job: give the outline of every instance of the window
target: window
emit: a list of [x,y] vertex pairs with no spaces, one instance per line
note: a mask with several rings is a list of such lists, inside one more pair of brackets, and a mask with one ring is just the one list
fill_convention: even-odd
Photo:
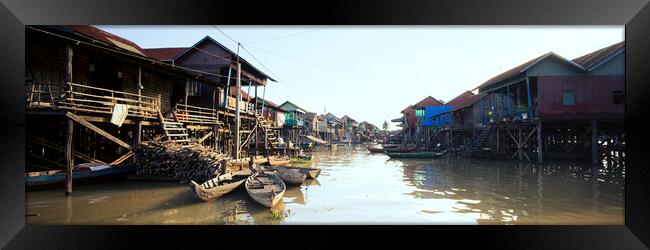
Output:
[[624,102],[624,96],[623,91],[613,91],[613,103],[616,104],[623,104]]
[[186,87],[186,89],[188,96],[200,96],[201,94],[201,86],[200,82],[192,81],[188,81]]
[[563,94],[563,102],[562,100],[563,105],[567,106],[571,106],[575,105],[575,100],[573,91],[564,91]]

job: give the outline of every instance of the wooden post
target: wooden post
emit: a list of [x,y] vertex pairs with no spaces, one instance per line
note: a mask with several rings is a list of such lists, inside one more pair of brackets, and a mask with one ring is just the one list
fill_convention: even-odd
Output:
[[[255,154],[253,155],[257,156],[258,150],[259,138],[258,136],[260,132],[260,130],[257,130],[254,135],[255,144],[254,146]],[[258,101],[257,88],[257,84],[254,89],[255,89],[255,93],[254,112],[255,116],[257,116],[258,110],[257,112],[258,106]],[[264,119],[263,117],[260,119]],[[257,123],[257,120],[256,121]],[[259,126],[258,127],[259,129]]]
[[593,164],[597,164],[598,162],[598,153],[597,146],[598,148],[597,133],[598,133],[597,126],[597,122],[594,118],[593,120],[591,120],[592,133],[591,140],[592,162]]
[[237,66],[237,73],[236,90],[236,94],[235,127],[235,155],[232,157],[235,159],[239,159],[240,153],[240,121],[241,123],[240,116],[240,109],[241,87],[241,65],[238,61]]
[[228,70],[228,74],[226,86],[224,96],[224,103],[223,107],[226,108],[228,104],[229,92],[230,87],[231,75],[232,67],[229,66]]
[[522,138],[522,134],[521,125],[517,125],[518,129],[518,143],[519,147],[518,148],[518,159],[521,160],[522,160],[523,143]]
[[500,127],[498,126],[496,126],[496,152],[499,152],[500,150]]
[[537,126],[537,144],[538,162],[541,163],[543,162],[543,154],[542,135],[542,125],[541,121],[540,121]]
[[531,92],[529,80],[530,79],[526,78],[527,93],[528,105],[528,119],[532,119],[533,114],[532,113],[532,103]]
[[72,142],[73,144],[73,134],[74,124],[72,119],[67,119],[67,138],[65,148],[67,166],[66,167],[66,177],[65,175],[66,189],[65,194],[69,196],[72,192],[72,170],[74,166],[73,147]]

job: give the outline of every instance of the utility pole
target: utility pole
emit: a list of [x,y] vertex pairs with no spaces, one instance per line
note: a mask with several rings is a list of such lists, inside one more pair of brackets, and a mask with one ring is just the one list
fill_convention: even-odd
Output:
[[241,88],[241,65],[239,61],[239,49],[240,45],[238,42],[237,55],[237,75],[236,90],[236,94],[235,127],[235,154],[234,158],[239,160],[240,154],[240,121],[241,123],[240,116],[240,110]]

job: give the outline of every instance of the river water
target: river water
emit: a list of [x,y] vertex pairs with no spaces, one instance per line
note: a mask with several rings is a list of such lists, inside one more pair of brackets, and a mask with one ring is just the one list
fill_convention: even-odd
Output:
[[243,187],[212,202],[202,202],[195,197],[187,183],[118,180],[75,185],[71,196],[65,196],[62,188],[28,191],[26,195],[26,213],[39,215],[26,217],[29,224],[624,224],[624,168],[604,165],[597,167],[586,164],[574,164],[565,162],[538,164],[501,160],[469,159],[448,155],[438,159],[418,160],[392,160],[383,154],[371,154],[361,145],[340,146],[335,150],[320,148],[313,153],[314,159],[309,165],[321,168],[322,172],[318,179],[309,181],[298,187],[288,187],[282,201],[272,209],[262,207],[249,198]]

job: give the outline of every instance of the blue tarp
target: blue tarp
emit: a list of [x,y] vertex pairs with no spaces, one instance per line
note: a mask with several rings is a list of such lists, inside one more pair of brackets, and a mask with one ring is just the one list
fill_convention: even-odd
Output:
[[435,119],[432,118],[440,114],[444,113],[453,109],[453,106],[426,106],[425,109],[425,115],[423,120],[422,121],[422,125],[426,127],[433,126],[433,125],[438,126],[442,126],[450,122],[449,116],[447,115],[440,116],[439,118]]

